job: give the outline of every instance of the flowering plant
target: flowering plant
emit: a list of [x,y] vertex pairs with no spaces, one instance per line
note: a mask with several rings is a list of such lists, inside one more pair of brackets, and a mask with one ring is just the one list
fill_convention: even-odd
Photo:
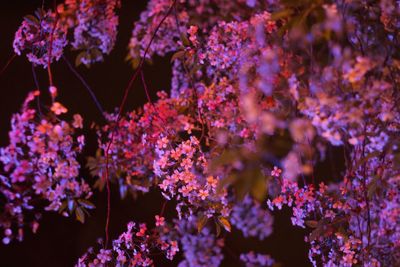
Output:
[[[36,232],[41,211],[56,211],[67,216],[73,213],[83,224],[87,210],[95,207],[89,200],[92,194],[107,188],[107,214],[104,240],[99,241],[101,248],[88,250],[77,262],[76,266],[155,266],[155,256],[161,254],[168,260],[180,259],[178,266],[220,266],[229,250],[229,236],[237,230],[245,238],[267,239],[273,232],[274,215],[285,205],[292,210],[291,224],[307,229],[305,240],[309,246],[309,260],[315,266],[398,266],[400,262],[400,138],[399,83],[400,79],[399,30],[400,6],[397,1],[249,0],[150,0],[133,27],[128,56],[134,71],[119,108],[105,113],[81,75],[66,61],[68,65],[89,90],[105,119],[105,123],[96,122],[98,153],[87,158],[86,166],[96,181],[92,184],[86,179],[79,179],[80,164],[77,159],[84,145],[82,117],[76,114],[71,122],[63,121],[68,109],[56,101],[57,91],[53,84],[51,65],[62,56],[69,43],[73,51],[79,50],[75,64],[89,66],[104,59],[111,51],[117,39],[119,0],[67,0],[47,12],[41,9],[33,16],[26,16],[15,36],[14,51],[18,55],[25,51],[30,63],[48,68],[51,104],[44,115],[39,99],[36,110],[31,103],[39,93],[35,91],[28,96],[20,113],[13,116],[10,145],[0,150],[0,159],[3,169],[0,178],[0,194],[5,200],[0,209],[0,225],[4,231],[3,243],[7,244],[15,237],[22,240],[24,226],[28,224]],[[110,201],[111,187],[118,187],[121,198],[159,192],[164,199],[163,209],[151,224],[131,222],[119,237],[109,243]],[[169,92],[159,91],[155,102],[150,97],[143,66],[157,56],[171,58],[171,88]],[[246,248],[246,252],[234,256],[245,266],[275,266],[280,263],[268,255]],[[148,102],[140,109],[125,112],[126,102],[135,80],[141,80]],[[331,169],[323,178],[316,171],[332,159],[332,149],[340,149],[344,167],[340,170]],[[174,207],[170,214],[164,214],[166,202]]]

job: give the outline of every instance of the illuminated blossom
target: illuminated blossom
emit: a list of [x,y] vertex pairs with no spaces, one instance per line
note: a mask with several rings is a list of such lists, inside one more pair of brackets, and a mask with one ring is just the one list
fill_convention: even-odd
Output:
[[52,63],[55,60],[59,60],[63,53],[63,49],[68,43],[66,38],[68,27],[60,21],[56,13],[49,11],[45,12],[43,9],[38,9],[35,14],[35,16],[30,15],[26,16],[15,35],[15,38],[13,43],[14,51],[18,56],[25,52],[29,61],[36,65],[42,65],[43,67],[47,67],[48,63]]
[[[35,110],[30,107],[32,101],[38,96],[40,92],[36,91],[29,94],[22,107],[21,112],[13,115],[9,135],[10,141],[9,145],[0,149],[0,159],[3,169],[0,176],[1,197],[5,200],[1,206],[0,225],[5,231],[4,243],[9,243],[11,238],[23,239],[24,225],[29,225],[33,232],[37,231],[39,220],[43,211],[38,204],[38,200],[44,200],[46,204],[45,210],[52,211],[57,211],[67,216],[73,212],[82,213],[84,209],[90,209],[94,207],[87,199],[91,196],[90,186],[78,177],[80,166],[76,157],[82,152],[84,141],[83,136],[78,137],[75,133],[79,130],[66,121],[58,119],[56,115],[61,114],[55,110],[46,117],[39,117]],[[79,215],[79,219],[83,222],[84,216]]]

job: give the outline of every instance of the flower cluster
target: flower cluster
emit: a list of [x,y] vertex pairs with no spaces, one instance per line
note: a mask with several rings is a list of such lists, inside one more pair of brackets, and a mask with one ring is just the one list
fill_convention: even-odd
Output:
[[267,210],[263,209],[261,205],[257,202],[249,197],[246,197],[242,202],[237,204],[233,206],[230,218],[232,225],[239,229],[243,233],[244,237],[254,237],[263,240],[271,234],[272,232],[273,217]]
[[92,248],[80,258],[76,266],[79,267],[106,266],[112,264],[112,266],[154,266],[153,261],[150,257],[152,253],[159,251],[163,252],[168,259],[172,260],[179,250],[177,241],[171,239],[173,236],[170,227],[164,222],[164,218],[156,215],[156,227],[152,229],[148,229],[146,224],[137,224],[133,222],[128,223],[127,231],[121,234],[117,239],[113,241],[112,249],[101,249],[97,252]]
[[[231,224],[242,231],[244,237],[256,237],[261,240],[271,235],[273,218],[263,207],[265,197],[271,209],[287,206],[293,210],[292,225],[310,229],[305,241],[310,244],[309,257],[314,266],[398,266],[400,255],[400,171],[400,110],[397,104],[400,99],[399,19],[400,5],[394,0],[367,1],[189,0],[149,0],[147,6],[134,26],[129,46],[129,56],[134,67],[142,67],[143,60],[172,54],[171,94],[159,93],[158,100],[128,114],[107,114],[107,123],[98,130],[99,154],[87,163],[93,174],[99,177],[97,185],[102,188],[106,179],[117,182],[122,196],[157,190],[169,201],[175,203],[178,216],[170,226],[161,215],[156,216],[155,228],[149,231],[146,225],[130,223],[127,231],[114,241],[111,249],[106,247],[98,252],[90,251],[80,259],[78,266],[148,266],[153,264],[152,251],[163,252],[171,260],[180,246],[184,259],[179,266],[220,266],[223,256],[224,238],[219,238],[222,227],[230,233]],[[68,110],[54,99],[49,114],[35,121],[39,115],[27,105],[34,98],[33,94],[28,97],[21,113],[14,116],[9,146],[1,150],[0,159],[4,166],[4,175],[0,176],[1,195],[7,200],[0,222],[5,231],[4,243],[21,234],[27,212],[37,208],[34,198],[49,201],[46,209],[72,213],[82,219],[83,209],[93,206],[86,200],[90,194],[89,187],[77,179],[79,168],[76,157],[82,148],[84,139],[73,135],[82,124],[80,115],[75,115],[71,124],[57,118]],[[27,16],[16,34],[14,48],[17,55],[26,50],[31,63],[44,66],[61,57],[69,27],[74,30],[73,48],[81,51],[76,61],[87,65],[101,60],[114,46],[118,21],[115,11],[120,5],[120,0],[66,0],[55,13],[39,11],[36,17]],[[334,173],[317,186],[314,170],[331,155],[326,152],[339,145],[343,151],[344,169]],[[269,256],[250,252],[240,256],[245,266],[270,266],[275,263]],[[33,214],[32,229],[36,230],[38,215]]]
[[[226,71],[232,77],[237,77],[238,73],[248,67],[255,68],[264,75],[270,72],[278,71],[279,65],[273,69],[273,60],[277,60],[269,45],[265,41],[265,36],[269,36],[276,28],[275,22],[271,18],[271,14],[266,11],[260,14],[256,14],[249,19],[244,21],[221,22],[212,28],[203,46],[197,45],[200,63],[204,64],[211,67],[207,72],[216,71],[219,73]],[[224,38],[225,34],[232,36],[228,39]],[[253,66],[245,66],[246,62]],[[251,57],[255,61],[249,61]],[[264,59],[268,61],[263,64]],[[251,71],[249,68],[245,71]]]
[[20,113],[14,115],[11,122],[11,130],[9,134],[10,142],[8,146],[0,149],[0,158],[3,168],[0,178],[1,195],[4,200],[1,206],[0,225],[5,231],[3,242],[7,244],[14,236],[22,241],[24,228],[29,225],[35,233],[39,225],[38,221],[43,204],[45,204],[45,210],[57,211],[66,215],[75,211],[79,220],[83,220],[85,208],[93,208],[92,204],[86,200],[91,196],[90,186],[82,180],[78,179],[80,166],[77,160],[77,156],[82,150],[84,143],[84,136],[75,134],[83,127],[81,115],[76,114],[71,124],[56,117],[67,110],[59,102],[53,102],[50,113],[45,116],[39,116],[34,109],[30,108],[31,103],[40,92],[36,91],[29,94],[24,103]]
[[88,65],[103,60],[103,54],[109,54],[114,46],[117,34],[118,18],[115,13],[115,11],[120,5],[120,0],[98,0],[94,1],[84,0],[76,0],[67,2],[67,11],[71,13],[71,9],[76,18],[76,25],[74,29],[74,40],[72,43],[72,47],[76,50],[82,51],[78,56],[79,62]]
[[[389,178],[385,177],[385,173],[380,173],[376,180],[369,180],[365,177],[356,176],[345,180],[340,186],[334,185],[328,186],[321,182],[317,191],[313,185],[306,185],[302,188],[298,186],[297,182],[293,182],[286,179],[277,178],[281,186],[281,194],[272,200],[267,201],[271,209],[277,208],[281,209],[283,205],[291,207],[293,211],[292,224],[305,228],[307,226],[313,230],[306,239],[311,245],[309,253],[310,259],[314,266],[327,265],[351,266],[363,262],[370,266],[390,266],[398,264],[399,233],[398,224],[400,217],[400,211],[398,187],[399,176]],[[389,185],[381,184],[386,178]],[[378,186],[381,191],[376,191]]]
[[41,65],[47,68],[47,65],[55,60],[59,60],[63,53],[63,50],[67,43],[66,37],[68,28],[65,24],[60,21],[58,15],[51,11],[44,12],[41,8],[35,12],[35,16],[30,15],[25,17],[21,25],[17,31],[13,42],[14,52],[18,55],[25,51],[29,61],[36,65]]
[[192,136],[190,139],[179,144],[171,151],[169,147],[174,144],[165,139],[161,139],[158,145],[157,151],[158,157],[154,164],[155,173],[159,177],[160,181],[159,187],[161,188],[167,198],[175,197],[181,203],[177,207],[180,218],[182,207],[187,205],[190,213],[197,211],[198,208],[205,209],[205,213],[210,217],[216,214],[226,216],[229,212],[228,203],[226,197],[226,192],[217,193],[216,189],[218,182],[218,178],[204,175],[207,168],[207,160],[200,148],[199,140]]
[[[242,92],[256,88],[270,96],[274,86],[285,73],[286,65],[285,60],[288,60],[288,56],[283,54],[283,50],[270,44],[264,38],[270,38],[277,31],[276,23],[272,20],[269,12],[265,11],[261,13],[257,13],[245,20],[234,20],[228,22],[221,20],[207,31],[202,32],[198,30],[198,26],[192,26],[187,30],[188,38],[188,43],[177,52],[174,56],[179,56],[179,60],[173,65],[173,77],[172,90],[177,91],[184,90],[185,81],[187,74],[182,76],[182,71],[186,69],[183,73],[190,71],[193,81],[209,80],[217,84],[221,78],[227,77],[232,85],[238,86]],[[225,38],[226,34],[229,34],[230,38]]]
[[55,60],[59,60],[63,53],[63,51],[69,42],[67,39],[67,34],[70,29],[73,29],[74,40],[70,42],[74,50],[79,50],[80,52],[77,57],[76,64],[83,64],[88,65],[103,60],[103,54],[109,54],[114,46],[117,34],[118,18],[114,11],[120,7],[120,0],[98,0],[94,1],[84,0],[66,0],[64,4],[59,4],[56,11],[46,11],[39,9],[35,12],[35,16],[31,15],[27,15],[16,33],[13,45],[15,53],[20,56],[23,51],[26,51],[28,60],[34,64],[46,67]]
[[[181,220],[177,219],[171,224],[166,222],[163,216],[155,215],[155,228],[149,229],[146,224],[138,224],[131,222],[128,224],[127,231],[123,233],[114,241],[111,249],[100,249],[96,252],[92,247],[80,258],[76,266],[78,267],[95,266],[105,266],[110,263],[113,266],[154,266],[154,261],[152,257],[158,252],[162,252],[168,260],[172,260],[181,249],[185,258],[177,265],[181,267],[192,266],[219,266],[223,259],[222,249],[224,245],[224,238],[217,238],[211,231],[209,227],[204,227],[199,233],[196,224],[198,217],[190,216]],[[271,262],[271,258],[259,256],[254,259],[250,256],[246,258],[254,263],[257,258],[260,262]]]
[[224,247],[224,240],[215,236],[208,227],[203,228],[199,233],[196,227],[196,217],[191,216],[186,219],[177,222],[177,230],[180,236],[180,240],[185,259],[179,263],[178,267],[185,267],[216,266],[220,266],[221,263],[224,257],[221,249]]
[[379,81],[372,78],[366,81],[365,72],[365,68],[372,69],[371,61],[364,58],[358,58],[356,63],[348,71],[344,77],[343,81],[352,84],[352,91],[338,95],[333,91],[337,84],[337,80],[340,79],[340,75],[335,69],[328,69],[324,71],[323,82],[323,89],[317,84],[315,88],[315,96],[306,96],[300,110],[309,117],[321,136],[327,139],[333,145],[341,145],[346,142],[354,146],[363,143],[365,137],[370,145],[367,149],[371,151],[381,151],[388,141],[390,136],[399,129],[399,122],[400,114],[394,107],[393,89],[391,85],[383,79]]
[[[192,119],[179,111],[188,109],[187,101],[167,98],[166,92],[158,92],[159,100],[153,104],[148,103],[144,107],[142,111],[134,111],[129,113],[120,120],[117,125],[113,123],[118,115],[111,114],[107,116],[110,123],[103,127],[99,133],[99,147],[105,152],[110,141],[113,141],[108,151],[110,159],[109,166],[111,180],[118,182],[123,198],[128,192],[134,194],[137,192],[147,192],[152,185],[157,181],[156,176],[153,170],[153,164],[156,157],[156,151],[157,145],[161,140],[161,136],[165,139],[171,138],[181,132],[189,131],[193,128]],[[102,188],[104,183],[105,167],[105,161],[103,157],[91,158],[89,162],[89,167],[94,171],[93,174],[97,175],[104,180],[100,180]]]
[[[171,1],[165,0],[153,0],[148,2],[147,10],[141,13],[140,19],[141,20],[135,23],[129,45],[129,55],[137,64],[141,57],[143,57],[146,49],[149,44],[155,31],[171,5]],[[184,11],[176,14],[177,20],[176,22],[174,16],[168,16],[162,24],[157,32],[157,39],[150,45],[147,57],[149,58],[155,53],[162,56],[169,52],[177,50],[178,46],[176,40],[180,38],[178,29],[187,23],[188,23],[188,14]]]
[[252,252],[254,251],[249,251],[251,252],[241,254],[240,256],[240,260],[244,263],[246,267],[261,267],[274,266],[272,265],[276,262],[268,255],[256,253]]
[[[245,0],[234,1],[218,0],[203,0],[199,1],[187,0],[180,1],[158,0],[152,0],[148,2],[146,10],[141,13],[140,20],[134,24],[131,40],[129,46],[130,52],[130,56],[135,62],[139,57],[144,56],[145,50],[160,24],[159,29],[156,34],[156,39],[150,46],[147,57],[151,58],[154,54],[163,56],[170,52],[177,51],[186,41],[182,40],[182,35],[185,35],[190,25],[195,25],[206,31],[213,27],[219,20],[227,20],[247,18],[261,6],[266,7],[264,1],[254,1],[254,4],[248,5]],[[174,2],[174,8],[171,15],[165,18],[164,22],[160,25],[161,21],[165,16]]]

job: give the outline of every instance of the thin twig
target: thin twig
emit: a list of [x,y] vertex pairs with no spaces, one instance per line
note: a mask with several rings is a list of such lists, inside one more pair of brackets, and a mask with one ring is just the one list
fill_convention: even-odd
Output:
[[47,69],[49,80],[49,85],[52,86],[53,86],[53,77],[51,69],[51,61],[52,49],[53,39],[54,33],[58,23],[58,19],[59,19],[58,13],[56,13],[56,17],[55,21],[50,37],[50,41],[48,55]]
[[59,19],[59,14],[57,10],[57,5],[56,0],[54,0],[54,1],[55,21],[50,35],[50,40],[48,54],[47,71],[48,71],[49,83],[50,86],[53,86],[53,77],[51,69],[51,60],[53,44],[54,34],[55,30],[56,30]]
[[148,102],[153,106],[154,106],[150,97],[146,81],[145,80],[144,74],[143,70],[140,71],[142,83],[145,91]]
[[[363,185],[363,191],[366,204],[367,212],[367,247],[369,248],[371,240],[371,224],[370,205],[368,195],[367,182],[367,178],[366,167],[367,161],[368,160],[364,160],[363,169],[363,177],[362,181]],[[367,123],[365,123],[364,132],[364,137],[362,151],[362,157],[365,159],[366,138],[367,128]]]
[[118,116],[116,122],[117,120],[118,122],[122,115],[124,106],[125,106],[127,99],[127,98],[132,87],[133,83],[136,79],[142,68],[149,50],[151,45],[153,42],[159,29],[168,16],[170,15],[177,1],[178,0],[174,0],[172,4],[168,10],[166,14],[162,19],[156,28],[145,50],[143,57],[142,57],[136,70],[132,76],[126,88],[125,87],[125,92],[120,106]]
[[16,58],[17,54],[14,53],[10,58],[5,65],[1,70],[0,73],[0,78],[1,76],[6,70],[14,59]]
[[165,211],[166,207],[168,201],[166,199],[163,204],[161,209],[160,216],[163,216]]
[[[198,97],[197,90],[195,86],[195,83],[186,65],[185,64],[185,54],[184,52],[182,63],[181,63],[183,67],[185,72],[189,79],[189,83],[193,91],[195,99],[195,104],[197,108],[199,122],[201,123],[201,135],[199,139],[200,143],[205,135],[205,129],[203,117],[201,110],[198,104]],[[174,5],[173,11],[176,24],[177,30],[180,36],[182,36],[182,33],[179,27],[179,21],[176,10],[176,8]]]
[[[37,77],[35,69],[34,64],[32,64],[32,71],[33,79],[35,84],[36,90],[38,90],[40,92],[40,87]],[[37,102],[37,106],[40,117],[44,116],[43,115],[41,110],[40,95],[40,94],[36,97]]]
[[151,45],[154,40],[159,29],[163,23],[170,14],[177,1],[178,0],[174,0],[168,10],[166,14],[161,20],[154,32],[145,50],[144,54],[139,63],[138,67],[133,74],[127,86],[124,91],[124,95],[119,108],[119,112],[115,122],[114,128],[113,128],[110,140],[107,146],[105,151],[106,161],[106,173],[105,173],[107,192],[107,214],[105,230],[106,239],[105,242],[105,248],[108,248],[109,235],[108,231],[109,227],[111,208],[110,186],[109,175],[109,151],[114,139],[116,128],[117,130],[119,119],[120,121],[123,111],[124,107],[126,103],[128,96],[133,84],[136,79],[142,68]]
[[63,54],[62,57],[65,62],[73,74],[78,78],[90,95],[93,101],[94,101],[97,108],[99,110],[103,117],[104,117],[104,110],[100,103],[96,97],[94,92],[90,87],[83,77],[79,73],[72,65]]

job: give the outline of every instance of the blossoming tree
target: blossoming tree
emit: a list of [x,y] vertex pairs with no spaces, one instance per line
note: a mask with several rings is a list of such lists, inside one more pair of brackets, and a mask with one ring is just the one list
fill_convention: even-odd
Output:
[[[90,198],[104,189],[108,200],[104,239],[75,261],[77,266],[154,266],[154,255],[164,255],[169,261],[181,254],[180,266],[220,266],[224,257],[223,249],[229,245],[226,239],[234,228],[242,232],[244,238],[267,239],[273,231],[273,217],[284,205],[292,210],[292,226],[306,228],[305,242],[309,245],[309,260],[315,266],[400,266],[400,90],[400,2],[392,0],[369,1],[365,0],[332,1],[316,0],[149,0],[147,6],[133,26],[127,57],[132,66],[132,76],[119,106],[112,112],[105,111],[77,69],[101,63],[112,50],[117,39],[118,13],[125,5],[118,0],[66,0],[48,9],[41,8],[24,18],[15,35],[13,46],[15,55],[24,56],[35,67],[43,67],[48,73],[48,91],[31,90],[19,112],[12,116],[8,145],[0,149],[0,223],[3,244],[23,240],[25,231],[37,232],[43,212],[56,212],[83,222],[94,207]],[[58,94],[64,87],[53,80],[51,65],[62,58],[68,48],[76,54],[75,67],[64,60],[89,91],[104,120],[96,123],[98,152],[88,157],[83,167],[79,160],[85,145],[83,114],[70,114]],[[154,215],[154,223],[130,222],[116,239],[109,238],[109,223],[112,218],[110,198],[111,187],[118,187],[121,197],[144,195],[153,189],[161,193],[165,201],[161,212]],[[143,67],[158,56],[170,59],[172,71],[170,92],[158,91],[156,100],[150,98]],[[331,158],[332,147],[341,147],[344,169],[325,177],[317,177],[314,169]],[[237,256],[243,266],[278,266],[278,261],[249,247],[247,252]],[[126,102],[136,79],[142,83],[149,101],[140,109],[127,111]],[[96,183],[80,175],[81,168],[88,168]],[[167,218],[164,207],[167,203],[174,206],[175,213]]]

